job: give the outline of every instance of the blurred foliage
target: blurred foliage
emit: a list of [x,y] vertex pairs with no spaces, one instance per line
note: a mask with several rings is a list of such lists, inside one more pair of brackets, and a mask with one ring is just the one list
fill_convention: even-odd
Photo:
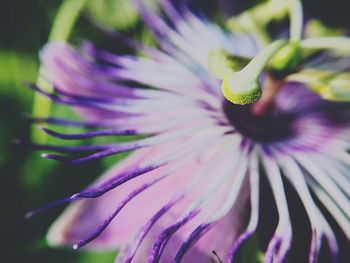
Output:
[[10,96],[16,98],[21,98],[23,101],[23,105],[29,106],[31,102],[33,94],[29,89],[23,89],[23,85],[24,81],[29,81],[35,79],[37,72],[38,63],[35,56],[25,53],[18,53],[11,50],[0,50],[0,66],[1,70],[0,79],[0,96]]
[[[48,37],[53,18],[61,1],[16,0],[5,3],[0,10],[0,170],[0,210],[0,231],[2,235],[1,250],[2,254],[0,261],[5,263],[30,262],[76,263],[113,262],[116,251],[93,253],[80,250],[48,248],[45,238],[47,229],[54,220],[62,212],[63,207],[51,210],[30,220],[24,220],[24,214],[28,211],[64,196],[69,195],[88,185],[104,170],[105,165],[97,161],[85,165],[75,166],[63,165],[59,163],[41,158],[39,153],[31,150],[25,144],[21,145],[15,144],[14,140],[29,142],[30,124],[26,116],[30,114],[32,106],[33,92],[27,87],[26,83],[35,82],[39,66],[38,52]],[[77,117],[68,108],[54,106],[53,111],[56,116],[74,119]],[[117,157],[112,160],[105,159],[108,166],[122,157]],[[50,139],[50,143],[57,144],[58,140]],[[76,35],[85,35],[77,29]],[[67,130],[60,128],[56,130],[68,132]],[[76,128],[74,132],[80,132]],[[109,17],[110,22],[114,19]],[[119,20],[123,20],[119,15]]]
[[88,1],[86,9],[88,14],[96,19],[100,22],[113,28],[122,29],[127,29],[136,24],[138,20],[138,14],[136,10],[132,5],[131,1],[119,0],[103,0],[99,1]]

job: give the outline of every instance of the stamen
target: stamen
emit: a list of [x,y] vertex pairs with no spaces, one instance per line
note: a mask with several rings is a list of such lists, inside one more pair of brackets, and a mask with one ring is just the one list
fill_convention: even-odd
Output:
[[327,91],[329,91],[325,94],[324,98],[339,101],[350,101],[350,74],[348,73],[344,73],[336,76],[332,79],[330,80]]
[[302,35],[303,27],[303,10],[302,5],[300,0],[289,0],[289,6],[290,26],[290,37],[291,41],[296,42],[297,42],[301,39]]
[[350,52],[350,38],[348,37],[314,37],[316,38],[311,38],[303,40],[302,40],[300,44],[302,48],[307,49],[326,49],[343,51]]
[[295,41],[291,41],[289,44],[283,47],[279,50],[276,53],[271,59],[269,63],[269,67],[271,72],[279,78],[283,78],[286,74],[295,69],[299,64],[301,60],[302,51],[300,47],[300,43]]
[[259,77],[268,62],[275,53],[287,44],[287,40],[277,40],[269,45],[261,52],[254,58],[251,61],[245,68],[238,72],[233,73],[225,77],[222,83],[222,90],[224,97],[232,103],[241,105],[250,104],[258,100],[261,95],[261,91],[259,81]]
[[311,69],[306,69],[296,73],[288,76],[285,80],[292,81],[301,83],[305,83],[309,89],[318,94],[323,98],[329,100],[333,101],[346,102],[350,101],[350,74],[347,72],[341,73],[332,71]]
[[272,41],[265,27],[261,23],[260,19],[256,19],[254,15],[254,12],[250,11],[247,11],[237,17],[232,18],[227,21],[227,27],[233,31],[234,32],[242,32],[253,33],[259,43],[259,46],[265,46]]
[[311,19],[306,22],[305,29],[304,28],[306,38],[321,37],[339,36],[346,35],[346,31],[341,29],[328,27],[321,20],[315,19]]
[[258,100],[261,96],[261,92],[258,80],[259,76],[266,66],[266,65],[270,60],[270,67],[273,72],[280,73],[285,73],[295,68],[299,64],[301,57],[301,51],[299,43],[302,36],[303,14],[301,2],[298,0],[289,0],[288,4],[291,23],[290,30],[291,37],[289,44],[284,40],[277,40],[269,45],[252,60],[245,68],[238,72],[229,74],[232,66],[226,60],[222,65],[226,67],[218,67],[215,63],[213,64],[214,68],[213,72],[215,73],[219,70],[218,75],[222,77],[224,74],[224,79],[222,85],[222,90],[224,97],[232,103],[241,105],[250,104]]
[[246,32],[251,33],[257,37],[261,45],[266,45],[271,42],[270,37],[266,29],[266,25],[273,20],[280,20],[285,16],[288,11],[288,6],[287,1],[283,0],[271,0],[260,4],[254,7],[247,10],[240,15],[229,18],[226,24],[228,28],[234,32]]
[[251,58],[242,57],[233,55],[228,52],[227,50],[223,49],[214,49],[216,50],[212,50],[209,54],[209,65],[211,73],[217,78],[221,80],[225,78],[225,76],[236,71],[238,71],[242,69],[248,64],[251,59]]
[[284,17],[286,13],[288,6],[285,0],[270,0],[256,6],[256,7],[249,9],[247,12],[251,13],[252,16],[255,17],[259,18],[259,22],[266,24],[275,19],[280,19]]

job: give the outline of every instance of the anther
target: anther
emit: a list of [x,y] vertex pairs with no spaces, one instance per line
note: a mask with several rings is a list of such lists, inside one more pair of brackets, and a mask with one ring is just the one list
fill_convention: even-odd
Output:
[[276,54],[276,52],[286,45],[288,42],[285,40],[277,40],[269,45],[264,49],[255,57],[253,58],[247,66],[240,71],[229,74],[225,77],[222,83],[222,90],[224,97],[232,103],[242,105],[254,103],[256,101],[261,97],[261,91],[260,87],[259,80],[260,75],[265,68],[270,59]]

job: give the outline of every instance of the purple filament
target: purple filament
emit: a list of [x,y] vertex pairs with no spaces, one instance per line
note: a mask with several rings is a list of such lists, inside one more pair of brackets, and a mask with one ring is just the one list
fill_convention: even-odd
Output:
[[97,137],[102,136],[121,136],[136,135],[140,134],[134,129],[127,129],[123,130],[117,129],[112,129],[95,131],[91,131],[83,133],[71,134],[65,134],[54,131],[43,127],[44,128],[40,128],[46,133],[54,137],[62,139],[73,140],[84,139]]
[[178,251],[176,255],[174,260],[176,263],[180,263],[183,257],[190,247],[193,244],[198,241],[200,237],[206,233],[213,225],[214,224],[208,223],[204,223],[200,225],[190,234],[190,235],[188,239],[184,242]]
[[93,240],[97,238],[108,226],[112,221],[125,206],[126,205],[134,198],[147,189],[151,186],[157,183],[166,177],[162,176],[151,182],[143,185],[137,189],[133,191],[121,202],[120,202],[116,208],[101,225],[97,228],[95,232],[94,232],[87,238],[83,240],[82,240],[76,244],[74,246],[75,249],[80,248],[91,242]]
[[173,234],[189,221],[195,217],[200,211],[201,210],[192,210],[188,215],[183,218],[175,223],[164,230],[162,232],[159,236],[153,247],[153,248],[149,257],[149,263],[158,263],[163,252],[169,240]]

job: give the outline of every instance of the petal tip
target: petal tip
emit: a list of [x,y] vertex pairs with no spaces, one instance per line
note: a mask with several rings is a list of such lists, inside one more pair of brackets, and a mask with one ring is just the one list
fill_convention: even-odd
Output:
[[65,240],[62,231],[60,231],[58,227],[54,224],[49,230],[46,237],[46,240],[49,246],[54,247],[56,247],[61,246],[65,244]]

